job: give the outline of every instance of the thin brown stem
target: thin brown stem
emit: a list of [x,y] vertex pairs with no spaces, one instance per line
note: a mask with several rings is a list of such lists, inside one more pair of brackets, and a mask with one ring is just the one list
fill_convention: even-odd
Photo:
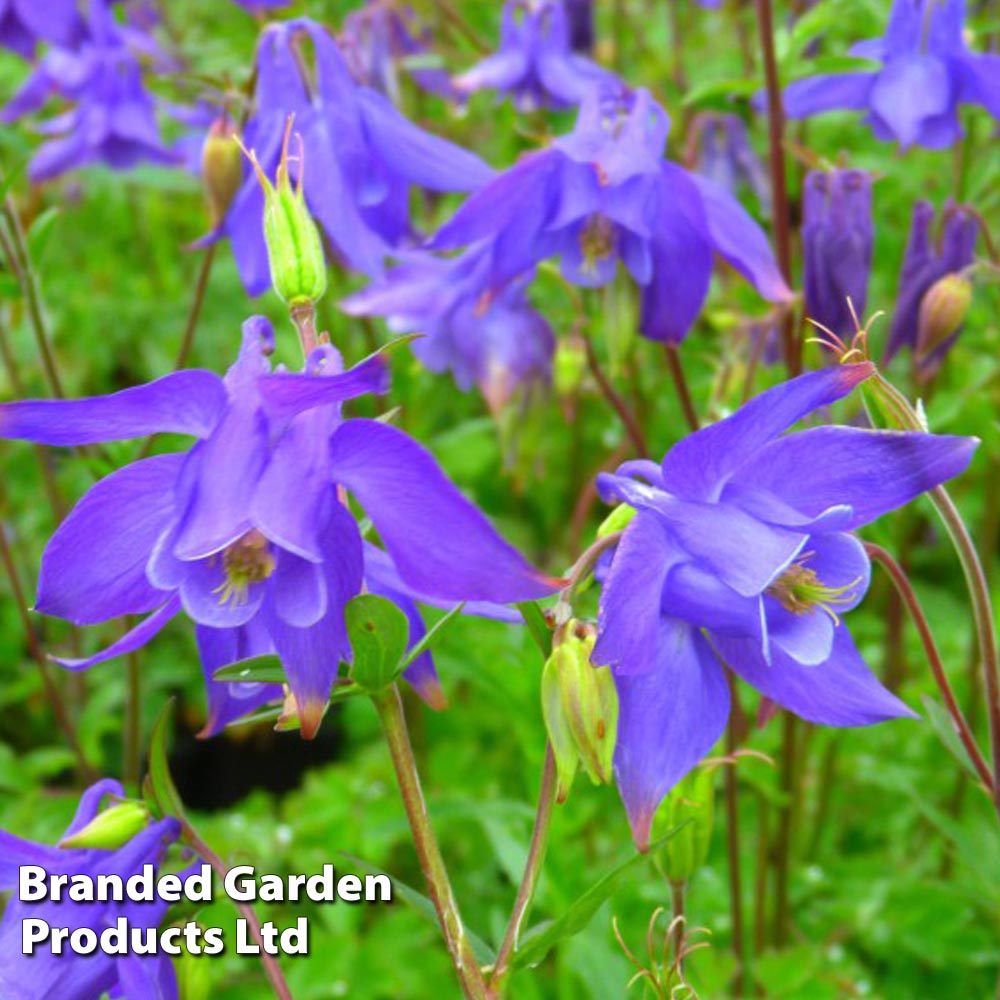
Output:
[[605,398],[618,415],[634,448],[640,457],[648,457],[648,450],[643,432],[634,414],[613,386],[602,368],[595,349],[589,338],[585,336],[583,340],[589,369]]
[[791,860],[793,813],[795,787],[797,740],[797,718],[786,711],[782,718],[783,726],[781,760],[781,786],[783,801],[779,807],[778,826],[773,856],[775,883],[775,908],[773,916],[773,942],[779,949],[787,942],[790,928],[789,875]]
[[[724,768],[728,872],[732,934],[732,948],[736,964],[734,979],[734,996],[740,997],[746,994],[746,975],[741,863],[741,837],[737,778],[735,766],[730,764]],[[726,731],[726,752],[731,758],[738,746],[735,714],[730,718]],[[732,674],[726,671],[731,700],[737,697],[736,687]]]
[[431,825],[410,741],[401,699],[396,684],[373,699],[385,734],[420,865],[455,969],[464,995],[469,1000],[487,1000],[488,994],[483,976],[462,921],[439,846]]
[[126,787],[138,787],[141,763],[141,679],[140,660],[137,650],[128,655],[126,663],[127,685],[124,735],[124,760],[123,779]]
[[684,981],[684,940],[686,883],[682,881],[670,881],[672,917],[672,945],[675,967],[681,980]]
[[95,780],[97,773],[88,761],[78,738],[75,727],[53,676],[51,666],[46,656],[29,615],[24,591],[5,529],[0,522],[0,562],[2,562],[10,584],[14,600],[22,625],[28,650],[38,667],[43,686],[57,723],[74,755],[81,778],[89,782]]
[[[784,144],[785,117],[774,43],[773,13],[771,0],[755,0],[760,45],[763,61],[767,101],[769,158],[775,241],[778,265],[786,282],[791,286],[791,227]],[[792,315],[790,311],[783,319],[781,330],[786,364],[790,374],[797,375],[801,370],[801,346],[795,335]]]
[[217,244],[212,243],[206,249],[203,255],[196,282],[194,294],[190,304],[184,331],[179,349],[174,364],[174,370],[180,370],[186,366],[193,344],[217,250]]
[[[249,904],[234,901],[234,905],[246,921],[253,942],[258,946],[261,963],[275,995],[282,1000],[293,1000],[292,995],[276,957],[264,951],[260,921],[253,907]],[[222,860],[200,837],[189,824],[184,823],[184,841],[200,856],[208,863],[223,883],[230,869]]]
[[873,543],[865,542],[865,548],[871,558],[883,566],[890,577],[920,636],[927,660],[957,734],[972,764],[985,787],[992,793],[993,789],[993,779],[989,767],[976,742],[975,737],[958,704],[921,605],[905,571],[885,549]]
[[509,970],[509,963],[517,946],[518,939],[530,908],[540,875],[547,845],[555,800],[556,776],[555,759],[551,745],[547,744],[541,780],[538,805],[527,860],[512,912],[494,966],[488,986],[488,996],[500,997],[504,979]]
[[691,431],[698,431],[700,424],[681,361],[677,345],[667,342],[665,346],[665,354],[671,377],[674,383],[678,398],[686,420]]

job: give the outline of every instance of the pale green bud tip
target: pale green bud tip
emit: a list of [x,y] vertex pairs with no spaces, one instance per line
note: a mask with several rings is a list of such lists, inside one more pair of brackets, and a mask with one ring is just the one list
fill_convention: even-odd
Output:
[[273,286],[280,297],[291,307],[316,303],[326,291],[327,280],[325,260],[319,231],[306,206],[303,190],[305,164],[301,136],[297,134],[298,154],[295,158],[299,166],[297,184],[293,191],[289,173],[289,146],[293,116],[289,116],[274,185],[268,179],[253,152],[241,147],[253,166],[264,193],[264,212],[263,225]]
[[236,128],[224,117],[215,121],[210,128],[202,148],[201,170],[204,187],[213,222],[216,226],[226,213],[242,182],[242,165]]
[[97,815],[91,822],[71,836],[66,838],[59,843],[59,847],[74,849],[103,849],[114,850],[121,847],[137,835],[147,824],[150,818],[150,811],[144,803],[132,801],[124,801],[116,804]]
[[569,396],[576,392],[582,382],[587,366],[586,351],[581,336],[573,335],[557,344],[553,364],[553,386],[558,396],[562,397]]
[[565,638],[555,647],[545,667],[542,682],[543,713],[556,760],[559,779],[557,798],[561,801],[565,798],[577,766],[581,764],[595,783],[606,783],[612,781],[619,708],[616,686],[609,667],[592,667],[590,660],[595,641],[594,631],[571,620],[567,627]]
[[918,358],[924,358],[951,337],[958,329],[967,315],[972,299],[972,285],[969,279],[961,273],[952,273],[946,275],[933,284],[924,295],[919,309],[916,351]]
[[623,530],[629,525],[635,516],[637,510],[624,502],[615,507],[598,528],[597,533],[597,538],[603,538]]

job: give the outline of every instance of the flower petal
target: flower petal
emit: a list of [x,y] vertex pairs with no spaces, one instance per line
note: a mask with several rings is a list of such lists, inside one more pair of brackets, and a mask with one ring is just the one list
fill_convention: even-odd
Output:
[[278,558],[271,591],[275,611],[280,619],[287,624],[300,628],[308,628],[325,615],[327,599],[325,577],[321,566],[291,553],[282,551]]
[[49,541],[42,558],[36,610],[44,614],[61,617],[77,624],[93,624],[129,614],[143,614],[160,605],[167,595],[149,583],[144,569],[157,540],[167,527],[174,512],[174,486],[185,456],[173,453],[141,460],[121,469],[98,482],[80,500]]
[[70,446],[141,437],[158,433],[174,433],[205,437],[211,433],[225,409],[227,398],[221,378],[209,371],[191,369],[170,374],[153,382],[109,395],[71,400],[27,400],[0,405],[0,437],[58,446]]
[[871,363],[830,367],[790,380],[762,393],[728,417],[684,438],[667,453],[662,466],[665,487],[677,495],[692,499],[713,500],[718,498],[725,480],[767,442],[819,407],[829,405],[850,393],[855,386],[872,374]]
[[502,603],[539,598],[555,590],[559,582],[544,576],[498,535],[481,512],[458,492],[426,449],[395,428],[371,419],[351,419],[342,424],[333,435],[331,450],[333,478],[351,490],[373,522],[405,583],[428,595],[451,600],[484,600]]
[[911,55],[891,60],[878,75],[872,87],[870,100],[873,113],[886,125],[904,148],[918,141],[924,122],[943,114],[951,106],[952,88],[947,66],[943,60],[927,55]]
[[793,119],[803,118],[828,111],[842,109],[859,110],[867,108],[872,85],[876,77],[876,73],[863,72],[840,74],[822,74],[794,82],[785,89],[783,97],[783,109],[786,116]]
[[775,493],[788,505],[808,516],[818,515],[834,503],[850,505],[854,514],[844,528],[853,529],[865,524],[962,472],[968,466],[978,442],[973,438],[895,431],[878,431],[847,427],[816,427],[783,437],[761,448],[747,464],[734,474],[733,481]]
[[616,778],[638,849],[645,850],[648,846],[654,813],[672,786],[688,773],[711,749],[723,731],[729,714],[730,698],[725,672],[708,644],[698,631],[676,622],[665,622],[655,643],[655,668],[636,676],[615,676],[620,701],[617,744],[614,761]]

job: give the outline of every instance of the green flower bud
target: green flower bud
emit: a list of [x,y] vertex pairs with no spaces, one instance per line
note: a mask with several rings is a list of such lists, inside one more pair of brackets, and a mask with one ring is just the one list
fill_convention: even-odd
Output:
[[218,225],[226,213],[242,182],[242,165],[240,149],[235,140],[237,135],[235,127],[224,117],[216,120],[210,128],[202,148],[201,173],[213,225]]
[[147,824],[151,816],[149,809],[144,803],[135,801],[123,801],[114,805],[100,813],[86,826],[71,836],[66,838],[59,843],[59,847],[74,849],[91,849],[95,848],[113,850],[120,848],[138,834]]
[[621,503],[612,510],[599,527],[596,534],[596,538],[602,538],[623,530],[631,523],[637,512],[635,508],[625,503]]
[[957,331],[967,315],[972,299],[972,285],[969,279],[959,272],[946,275],[933,284],[924,295],[919,308],[916,353],[918,359],[922,359],[947,340]]
[[209,1000],[212,994],[211,960],[202,955],[194,955],[186,951],[182,951],[181,955],[173,959],[177,982],[179,1000]]
[[264,215],[263,224],[273,287],[280,297],[292,308],[316,303],[325,292],[327,281],[326,267],[320,235],[305,203],[303,191],[304,159],[299,139],[299,175],[297,185],[293,191],[288,170],[288,147],[292,121],[290,115],[286,130],[275,183],[271,184],[261,168],[253,151],[244,151],[249,158],[264,192]]
[[587,366],[586,350],[582,338],[576,333],[558,342],[553,361],[553,386],[556,393],[560,398],[571,396],[577,391],[583,379]]
[[654,819],[652,837],[654,841],[664,838],[671,830],[681,827],[658,852],[658,859],[668,879],[674,883],[685,883],[706,861],[710,846],[714,814],[714,785],[715,767],[699,767],[691,772],[676,785],[658,810]]
[[546,726],[556,759],[558,779],[557,801],[565,801],[578,764],[582,765],[594,783],[606,783],[612,781],[612,767],[618,724],[618,697],[610,667],[593,667],[589,661],[596,641],[593,632],[570,620],[564,638],[554,649],[545,666],[542,681],[542,702]]

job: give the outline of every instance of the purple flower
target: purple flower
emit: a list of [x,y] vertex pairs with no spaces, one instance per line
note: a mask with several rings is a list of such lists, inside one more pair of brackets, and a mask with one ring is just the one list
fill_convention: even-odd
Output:
[[914,713],[880,684],[862,660],[840,616],[858,604],[868,587],[871,564],[854,530],[964,470],[977,444],[975,439],[822,425],[787,435],[782,432],[818,408],[834,403],[872,373],[870,362],[809,373],[763,393],[729,417],[687,437],[668,452],[661,466],[647,460],[625,463],[616,474],[602,474],[597,483],[605,500],[623,500],[637,511],[618,546],[602,592],[594,663],[612,666],[621,698],[615,773],[637,844],[646,847],[655,810],[669,789],[707,753],[723,731],[729,712],[727,667],[768,698],[812,723],[856,727]]
[[[349,266],[375,277],[382,273],[384,256],[393,248],[415,240],[409,219],[409,195],[411,184],[437,191],[472,190],[488,180],[494,172],[476,156],[411,124],[381,93],[356,85],[334,41],[321,26],[305,18],[269,26],[258,48],[255,111],[244,132],[244,145],[255,152],[265,174],[273,177],[279,158],[288,115],[294,114],[294,130],[301,135],[306,173],[304,187],[307,204],[337,253]],[[260,294],[271,285],[262,228],[263,195],[250,170],[245,171],[245,181],[226,218],[222,232],[230,238],[243,283],[251,294]],[[315,55],[315,81],[304,80],[292,42],[303,32],[312,39]]]
[[394,0],[366,0],[362,6],[345,17],[338,44],[356,79],[361,83],[376,90],[395,103],[399,102],[398,69],[403,68],[423,90],[446,97],[457,96],[448,72],[441,65],[434,65],[436,60],[430,49],[430,33],[409,7]]
[[858,318],[864,314],[872,256],[873,234],[871,178],[865,171],[846,169],[828,171],[810,171],[804,181],[802,237],[804,250],[804,288],[806,315],[840,337],[854,335],[855,322],[848,303],[849,297]]
[[[932,238],[931,228],[935,217],[934,207],[926,201],[918,201],[914,206],[909,237],[904,255],[885,357],[886,364],[905,346],[915,348],[917,344],[918,322],[921,303],[928,290],[944,276],[959,272],[973,263],[979,224],[975,216],[960,206],[949,204],[944,208],[940,239],[936,243]],[[937,365],[958,336],[957,332],[924,359],[924,365]]]
[[[172,964],[167,956],[108,955],[99,950],[90,955],[76,955],[67,948],[57,956],[43,943],[36,945],[34,955],[22,955],[22,920],[41,919],[53,927],[88,928],[99,934],[123,916],[134,929],[156,929],[168,907],[163,902],[80,902],[67,900],[24,903],[14,896],[8,901],[0,925],[0,995],[18,1000],[41,1000],[58,997],[62,1000],[90,1000],[103,994],[176,1000],[178,993]],[[41,865],[50,874],[97,876],[114,874],[124,879],[141,872],[145,863],[159,867],[168,847],[178,839],[181,825],[171,817],[147,826],[117,850],[52,846],[26,841],[0,829],[0,891],[17,890],[20,865]],[[64,834],[63,841],[80,832],[98,815],[103,798],[125,799],[124,788],[114,780],[101,780],[83,793],[74,819]]]
[[253,14],[259,16],[263,16],[268,9],[286,7],[290,5],[291,0],[233,0],[231,1]]
[[800,118],[835,109],[861,110],[879,140],[899,142],[904,149],[914,144],[937,150],[951,145],[963,134],[958,114],[959,104],[972,103],[983,105],[994,117],[1000,117],[1000,56],[970,53],[963,37],[964,0],[894,0],[885,36],[856,44],[850,54],[883,63],[878,71],[825,74],[795,82],[785,90],[784,107],[789,118]]
[[489,56],[455,79],[455,86],[460,93],[467,94],[485,89],[494,89],[510,95],[518,110],[530,110],[540,107],[565,108],[580,104],[596,86],[621,91],[625,88],[616,76],[590,60],[572,52],[569,27],[562,0],[507,0],[503,8],[499,51]]
[[681,341],[694,321],[707,295],[716,251],[749,280],[766,299],[785,300],[790,295],[774,260],[765,235],[730,194],[714,183],[662,159],[670,120],[646,90],[637,90],[623,110],[618,100],[605,101],[595,92],[584,103],[575,129],[545,149],[528,155],[468,199],[432,240],[431,247],[446,249],[490,241],[494,287],[500,287],[548,257],[560,257],[563,276],[575,285],[600,286],[612,280],[620,259],[642,290],[642,333],[653,340]]
[[103,0],[92,2],[86,37],[75,51],[55,49],[46,54],[0,114],[0,121],[9,122],[39,108],[55,93],[75,103],[71,110],[36,126],[39,133],[57,136],[40,147],[30,162],[29,173],[33,181],[39,182],[98,161],[124,171],[143,161],[173,164],[177,158],[161,141],[154,102],[143,86],[141,66],[129,47],[139,37],[134,30],[121,28]]
[[101,480],[84,496],[52,538],[43,555],[36,610],[88,625],[124,615],[149,615],[114,645],[83,660],[59,661],[70,669],[83,669],[141,647],[182,609],[201,629],[202,655],[216,665],[273,651],[282,659],[306,738],[319,726],[340,661],[351,659],[343,615],[344,603],[360,591],[364,572],[361,533],[337,491],[351,493],[373,522],[403,581],[415,591],[439,600],[508,602],[543,596],[554,586],[496,534],[483,515],[454,488],[428,452],[397,429],[379,421],[340,418],[340,403],[355,396],[387,389],[385,359],[377,355],[344,373],[338,353],[326,345],[312,353],[303,373],[269,372],[274,333],[265,317],[246,321],[240,357],[223,379],[205,370],[187,370],[109,396],[73,401],[25,401],[0,406],[0,436],[53,445],[75,445],[168,432],[192,435],[197,441],[190,451],[142,459]]
[[564,0],[564,6],[568,28],[570,46],[573,51],[579,53],[592,53],[594,46],[595,35],[594,20],[594,0]]
[[548,322],[530,305],[523,288],[529,276],[517,279],[495,294],[490,288],[489,257],[485,248],[476,248],[459,257],[447,258],[419,255],[390,271],[386,277],[340,304],[349,315],[385,315],[393,332],[424,334],[412,343],[413,352],[431,371],[450,371],[459,387],[465,391],[477,385],[495,412],[500,411],[518,385],[533,381],[550,382],[555,339]]
[[742,184],[746,184],[752,191],[765,215],[769,215],[771,210],[771,194],[766,170],[751,145],[747,128],[742,118],[735,114],[701,113],[692,122],[690,141],[696,145],[695,168],[697,172],[733,194],[737,194]]
[[72,47],[80,40],[84,32],[84,25],[77,9],[76,0],[47,0],[43,3],[38,0],[0,0],[0,47],[5,47],[28,59],[33,58],[37,43],[46,42],[66,47]]

